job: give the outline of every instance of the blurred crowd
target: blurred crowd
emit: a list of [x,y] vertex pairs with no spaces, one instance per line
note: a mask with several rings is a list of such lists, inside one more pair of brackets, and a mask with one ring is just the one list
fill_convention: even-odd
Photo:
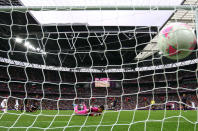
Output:
[[[175,104],[175,109],[180,109],[180,107],[182,103],[182,94],[174,94],[176,93],[170,94],[153,94],[143,95],[139,94],[127,95],[122,95],[111,97],[89,97],[79,98],[74,95],[47,95],[43,96],[39,95],[38,94],[25,96],[24,94],[17,93],[13,96],[9,95],[10,94],[1,93],[0,100],[1,101],[6,97],[8,97],[8,109],[12,110],[13,109],[14,109],[16,99],[19,100],[19,106],[22,107],[24,106],[24,100],[28,100],[30,104],[36,101],[37,101],[38,104],[40,109],[45,110],[72,110],[73,108],[73,104],[80,104],[85,103],[89,106],[93,106],[104,105],[106,109],[112,109],[112,105],[115,100],[117,101],[116,108],[118,110],[141,110],[150,109],[151,107],[151,100],[155,100],[156,109],[161,110],[170,108],[169,105],[171,104]],[[194,93],[195,94],[189,93],[191,94],[187,94],[187,101],[185,104],[190,107],[192,107],[192,102],[195,102],[194,103],[197,108],[198,104],[198,99],[196,94]]]
[[[197,107],[198,105],[197,98],[197,94],[196,90],[198,86],[197,83],[197,76],[196,72],[187,72],[182,71],[178,72],[171,72],[167,73],[161,72],[147,73],[149,72],[129,73],[103,73],[99,74],[95,73],[83,73],[65,72],[51,71],[27,68],[23,68],[9,67],[9,69],[6,67],[0,67],[1,71],[0,76],[0,101],[2,101],[5,96],[9,96],[8,103],[8,109],[14,109],[15,101],[17,98],[21,107],[24,105],[24,100],[28,99],[30,103],[35,99],[39,104],[39,108],[45,110],[64,110],[73,109],[72,104],[80,104],[84,102],[89,106],[105,105],[106,109],[112,109],[112,104],[116,98],[117,103],[116,105],[116,109],[130,110],[139,109],[150,109],[150,102],[153,98],[156,103],[156,109],[166,109],[167,105],[171,104],[175,104],[175,109],[179,109],[180,107],[182,95],[184,92],[187,96],[187,105],[191,106],[193,101]],[[110,87],[94,87],[94,78],[110,78]]]

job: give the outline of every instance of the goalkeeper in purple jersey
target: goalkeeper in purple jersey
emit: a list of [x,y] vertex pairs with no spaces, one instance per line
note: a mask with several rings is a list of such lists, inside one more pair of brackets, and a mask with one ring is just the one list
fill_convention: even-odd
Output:
[[98,107],[92,107],[89,109],[87,109],[87,107],[84,103],[83,105],[83,110],[78,111],[80,110],[78,110],[78,105],[74,105],[74,110],[77,115],[88,115],[92,116],[97,115],[101,115],[102,111],[103,113],[104,107],[103,105],[102,105]]

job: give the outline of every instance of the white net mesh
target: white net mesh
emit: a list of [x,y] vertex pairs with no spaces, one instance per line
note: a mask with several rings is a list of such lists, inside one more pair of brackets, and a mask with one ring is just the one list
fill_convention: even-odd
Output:
[[[175,22],[182,22],[189,25],[192,29],[196,30],[196,0],[168,0],[164,1],[152,0],[146,0],[106,1],[104,0],[95,2],[89,1],[78,1],[78,0],[67,2],[63,0],[31,0],[27,1],[10,0],[8,1],[0,1],[0,38],[1,42],[0,49],[0,98],[1,102],[0,125],[0,130],[116,130],[192,130],[197,131],[197,62],[198,62],[196,50],[195,48],[187,58],[180,60],[172,60],[165,57],[159,50],[157,46],[158,32],[167,24]],[[101,114],[101,105],[103,105],[104,109]]]

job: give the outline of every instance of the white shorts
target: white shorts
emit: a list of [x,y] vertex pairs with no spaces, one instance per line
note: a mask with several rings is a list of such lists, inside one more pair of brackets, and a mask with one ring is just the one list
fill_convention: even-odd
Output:
[[6,105],[1,105],[1,108],[6,108]]

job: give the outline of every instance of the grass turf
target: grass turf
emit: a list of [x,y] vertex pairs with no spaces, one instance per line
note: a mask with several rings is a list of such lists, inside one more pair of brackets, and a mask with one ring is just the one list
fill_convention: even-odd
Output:
[[8,129],[11,131],[24,131],[28,129],[28,131],[41,131],[45,129],[48,131],[60,131],[64,130],[69,131],[75,131],[79,130],[86,131],[92,131],[97,129],[99,131],[108,131],[112,129],[114,131],[127,131],[128,129],[131,131],[141,131],[145,130],[150,131],[159,131],[163,128],[163,131],[177,131],[175,130],[184,131],[198,131],[198,125],[196,124],[198,115],[197,117],[198,111],[162,111],[164,110],[154,111],[143,110],[133,111],[105,111],[104,115],[95,117],[91,116],[71,116],[74,111],[67,111],[43,110],[42,112],[38,111],[35,113],[22,113],[14,111],[10,111],[7,113],[0,113],[0,131],[7,131]]

